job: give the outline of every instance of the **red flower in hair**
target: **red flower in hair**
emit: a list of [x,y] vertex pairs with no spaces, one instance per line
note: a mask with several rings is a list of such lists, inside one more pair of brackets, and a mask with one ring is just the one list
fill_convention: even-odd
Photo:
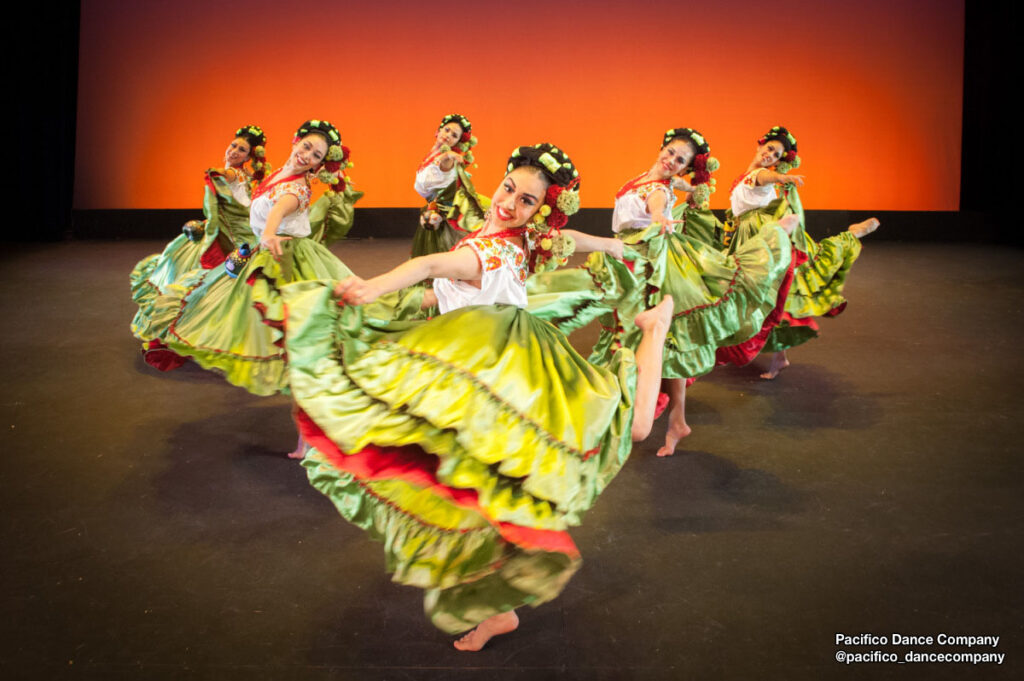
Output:
[[757,142],[759,145],[763,145],[766,144],[767,140],[765,137],[761,137],[763,138],[759,138]]
[[796,156],[796,152],[790,149],[783,158],[786,162],[791,162],[795,160]]
[[343,160],[349,160],[351,154],[350,149],[346,146],[342,145],[341,147],[343,155]]
[[325,169],[332,173],[338,171],[341,167],[341,161],[326,161],[324,164]]
[[568,218],[565,213],[555,207],[546,219],[547,225],[552,229],[559,229],[566,225],[568,221]]
[[564,191],[564,188],[558,185],[553,184],[548,187],[545,197],[544,203],[555,209],[559,195]]
[[470,140],[471,136],[471,132],[467,130],[463,132],[462,136],[460,138],[460,142],[467,142]]
[[711,176],[707,169],[707,162],[710,154],[705,153],[697,155],[694,159],[693,164],[694,175],[693,173],[693,184],[704,184],[709,182]]

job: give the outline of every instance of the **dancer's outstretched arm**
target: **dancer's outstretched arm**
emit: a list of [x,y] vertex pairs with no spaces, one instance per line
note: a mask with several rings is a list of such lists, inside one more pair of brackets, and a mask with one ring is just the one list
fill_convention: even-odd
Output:
[[618,239],[612,238],[599,237],[574,230],[560,230],[563,235],[570,236],[575,241],[576,247],[576,251],[581,253],[602,252],[620,260],[623,258],[623,242]]
[[479,280],[483,272],[481,264],[475,252],[467,247],[461,247],[454,251],[418,257],[405,262],[387,273],[365,280],[357,276],[351,276],[335,285],[334,295],[348,304],[357,305],[373,302],[381,295],[407,287],[429,278],[444,278],[470,281]]

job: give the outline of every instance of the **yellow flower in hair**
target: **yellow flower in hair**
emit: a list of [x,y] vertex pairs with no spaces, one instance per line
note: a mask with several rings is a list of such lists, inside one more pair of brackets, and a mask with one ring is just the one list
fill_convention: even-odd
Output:
[[552,246],[552,240],[549,238],[545,238],[540,241],[540,245],[541,249],[546,250],[550,250]]
[[550,215],[551,211],[551,206],[545,204],[540,207],[539,212],[542,216],[546,217]]
[[544,217],[538,212],[533,216],[532,221],[537,224],[542,224],[544,221]]
[[577,191],[570,190],[566,190],[559,193],[556,203],[556,207],[568,216],[573,215],[578,212],[580,206],[579,195]]

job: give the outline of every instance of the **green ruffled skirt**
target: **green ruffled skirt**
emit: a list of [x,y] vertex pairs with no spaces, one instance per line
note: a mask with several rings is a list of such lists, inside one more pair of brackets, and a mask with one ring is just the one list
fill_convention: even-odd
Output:
[[637,314],[661,301],[667,293],[673,297],[674,313],[663,356],[663,376],[667,378],[693,378],[709,372],[715,366],[720,349],[737,345],[757,335],[778,304],[780,287],[785,283],[790,261],[790,243],[784,231],[774,225],[730,256],[686,234],[659,234],[659,226],[619,234],[625,245],[625,263],[602,254],[592,253],[583,267],[535,275],[528,280],[530,311],[568,332],[597,318],[603,327],[589,361],[599,364],[606,363],[620,347],[638,348],[642,334],[633,321]]
[[412,257],[450,251],[461,238],[479,229],[484,221],[484,214],[490,200],[476,194],[470,174],[460,165],[457,169],[457,179],[438,193],[432,204],[436,206],[436,210],[442,218],[442,223],[433,229],[419,224],[413,236]]
[[412,257],[417,257],[437,253],[448,252],[465,234],[458,231],[447,223],[442,221],[436,228],[432,229],[422,225],[418,225],[413,237],[412,249],[411,253]]
[[133,301],[139,308],[131,324],[133,334],[142,341],[159,340],[159,330],[152,323],[151,317],[158,297],[195,269],[214,267],[222,262],[227,254],[240,243],[254,244],[255,238],[249,226],[249,208],[238,203],[220,172],[212,170],[206,172],[206,186],[203,209],[206,219],[202,224],[188,223],[193,236],[183,233],[170,242],[161,253],[148,256],[139,262],[130,274],[130,281]]
[[784,197],[774,201],[765,208],[749,212],[732,221],[735,226],[735,234],[729,245],[730,252],[739,249],[749,240],[757,238],[764,226],[776,222],[786,214],[796,214],[799,218],[799,226],[791,236],[794,251],[795,271],[782,318],[772,331],[764,347],[765,352],[775,352],[791,348],[817,337],[819,329],[814,317],[835,316],[842,312],[847,303],[842,293],[851,268],[861,251],[861,242],[849,230],[816,243],[806,231],[804,213],[796,187],[789,186]]
[[513,306],[477,306],[460,309],[424,322],[398,321],[389,306],[340,307],[331,296],[331,282],[303,282],[284,287],[290,383],[301,433],[311,447],[304,462],[313,485],[331,499],[341,514],[384,544],[386,564],[395,581],[425,589],[425,611],[436,626],[451,633],[468,630],[488,617],[527,604],[538,605],[556,597],[581,562],[567,529],[577,524],[628,458],[636,371],[632,352],[623,349],[602,369],[581,359],[558,329]]
[[351,274],[350,270],[325,247],[309,239],[293,239],[282,243],[284,254],[279,262],[265,249],[257,249],[237,278],[230,277],[223,265],[210,270],[196,270],[157,299],[153,307],[152,326],[161,330],[164,345],[178,355],[192,359],[205,368],[219,372],[231,383],[259,395],[270,395],[287,389],[283,337],[284,311],[279,290],[286,283],[314,279],[342,279]]

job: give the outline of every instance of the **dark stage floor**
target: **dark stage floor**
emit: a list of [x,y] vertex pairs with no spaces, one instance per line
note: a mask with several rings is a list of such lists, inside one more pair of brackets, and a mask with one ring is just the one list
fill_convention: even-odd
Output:
[[[671,460],[653,456],[665,427],[661,422],[575,533],[585,564],[557,602],[522,613],[522,628],[477,654],[459,653],[423,618],[419,591],[388,582],[380,549],[337,515],[329,501],[307,484],[303,468],[281,455],[294,444],[287,398],[255,398],[192,366],[161,376],[144,365],[127,327],[133,313],[126,276],[137,259],[164,246],[153,241],[8,247],[3,258],[4,452],[0,486],[3,565],[0,677],[7,679],[744,679],[940,679],[1024,677],[1022,560],[1024,500],[1020,439],[1023,252],[989,247],[868,242],[847,291],[852,304],[840,318],[824,321],[822,338],[792,353],[793,366],[774,382],[759,381],[756,368],[721,370],[690,388],[689,417],[694,433]],[[837,654],[874,652],[1004,653],[1004,663],[839,664]],[[345,243],[335,251],[360,274],[373,274],[405,258],[407,240]],[[893,634],[999,636],[998,645],[891,645]],[[888,636],[889,645],[836,645],[839,634]],[[585,347],[595,334],[584,330],[573,341]]]

